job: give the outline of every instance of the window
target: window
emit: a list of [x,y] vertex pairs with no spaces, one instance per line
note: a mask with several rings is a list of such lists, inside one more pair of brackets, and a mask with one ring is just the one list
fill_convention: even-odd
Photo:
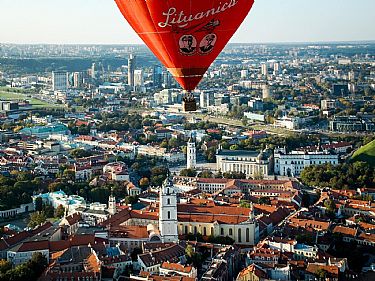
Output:
[[250,242],[250,231],[248,227],[246,230],[246,242]]
[[188,234],[188,226],[185,226],[185,234]]
[[233,233],[233,231],[230,227],[229,231],[229,235],[231,235],[232,237]]
[[206,236],[207,236],[207,231],[205,226],[203,229],[203,235]]
[[221,235],[224,236],[224,230],[225,229],[221,228]]
[[241,229],[238,229],[238,242],[240,242],[241,244],[242,240],[241,233]]
[[171,217],[170,211],[168,211],[168,219],[172,218]]
[[167,200],[167,205],[170,205],[171,203],[171,201],[169,197]]

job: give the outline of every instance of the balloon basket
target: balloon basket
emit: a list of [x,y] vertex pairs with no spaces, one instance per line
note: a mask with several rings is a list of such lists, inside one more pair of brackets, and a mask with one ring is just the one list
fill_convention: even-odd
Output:
[[191,100],[191,99],[187,100],[184,100],[183,103],[182,102],[184,112],[193,112],[197,110],[197,105],[195,99]]

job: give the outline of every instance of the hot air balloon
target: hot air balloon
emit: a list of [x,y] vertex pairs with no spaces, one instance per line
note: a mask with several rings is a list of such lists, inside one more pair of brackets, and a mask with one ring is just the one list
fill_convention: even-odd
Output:
[[244,20],[253,6],[254,0],[114,0],[125,18],[140,37],[155,55],[165,66],[185,91],[183,101],[184,111],[196,111],[196,102],[192,92],[197,86],[212,63],[218,56]]

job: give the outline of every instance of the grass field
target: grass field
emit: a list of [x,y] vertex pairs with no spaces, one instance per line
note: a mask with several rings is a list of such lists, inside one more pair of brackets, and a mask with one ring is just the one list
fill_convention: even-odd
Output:
[[361,161],[366,162],[375,167],[375,140],[358,149],[353,155],[351,159],[353,161]]
[[32,106],[32,107],[36,109],[39,108],[58,108],[63,106],[56,104],[51,104],[41,100],[34,98],[33,98],[29,95],[19,93],[15,93],[9,92],[0,91],[0,100],[28,100]]

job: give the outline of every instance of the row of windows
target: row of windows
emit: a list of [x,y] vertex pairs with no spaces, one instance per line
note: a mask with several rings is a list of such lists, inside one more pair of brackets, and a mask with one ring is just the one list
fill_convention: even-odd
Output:
[[[246,228],[245,239],[245,241],[243,241],[243,237],[242,230],[243,229],[239,228],[237,234],[237,242],[242,243],[240,242],[245,242],[249,243],[250,241],[250,229],[248,228]],[[184,234],[192,233],[196,235],[196,234],[200,233],[197,226],[195,226],[190,230],[188,225],[185,225],[184,228]],[[223,229],[222,227],[220,230],[220,236],[229,236],[233,238],[233,229],[231,228],[228,229],[228,233],[225,233],[224,227]],[[210,229],[210,233],[208,233],[209,228],[205,227],[203,227],[202,230],[203,230],[201,234],[205,236],[212,235],[214,235],[214,229],[212,226]]]

